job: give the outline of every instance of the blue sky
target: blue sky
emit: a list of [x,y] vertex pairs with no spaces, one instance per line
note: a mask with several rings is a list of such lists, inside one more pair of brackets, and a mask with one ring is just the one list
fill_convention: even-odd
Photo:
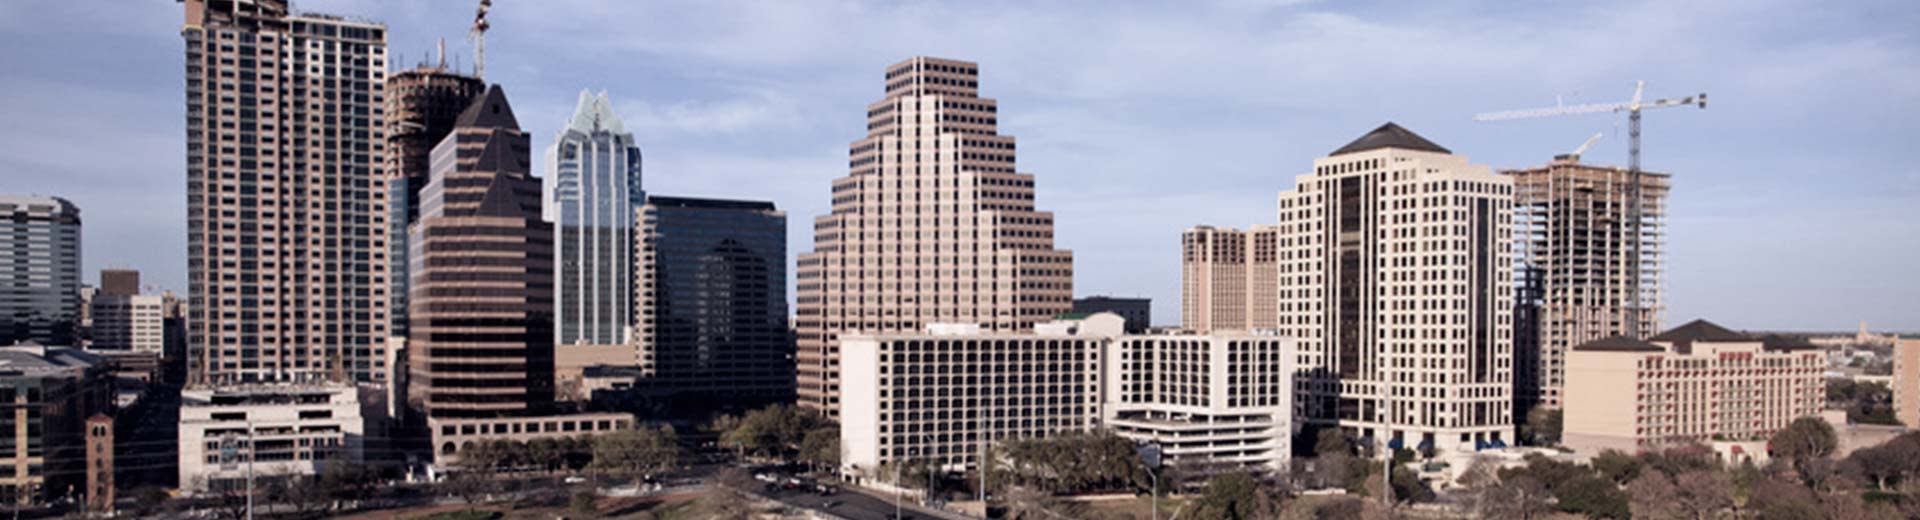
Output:
[[[1625,120],[1605,115],[1499,123],[1471,122],[1480,111],[1625,99],[1640,79],[1657,98],[1709,92],[1710,108],[1649,112],[1644,137],[1647,168],[1674,172],[1666,323],[1705,317],[1736,328],[1852,330],[1863,319],[1878,329],[1920,329],[1920,169],[1903,152],[1920,142],[1920,7],[1909,0],[1840,2],[1787,1],[1505,2],[1412,3],[1231,0],[1186,2],[498,1],[489,38],[489,80],[502,83],[540,151],[566,119],[580,88],[606,89],[646,153],[646,188],[655,194],[770,199],[789,213],[792,252],[811,248],[810,219],[828,209],[830,179],[845,175],[846,144],[864,134],[864,106],[881,97],[884,66],[917,54],[979,61],[984,95],[1001,101],[1001,132],[1021,138],[1020,169],[1038,176],[1038,205],[1057,214],[1057,243],[1076,252],[1076,293],[1152,296],[1158,323],[1178,322],[1178,233],[1193,224],[1244,226],[1273,221],[1275,198],[1316,158],[1390,119],[1480,163],[1502,168],[1535,165],[1604,131],[1588,160],[1622,165],[1626,158]],[[86,269],[136,267],[150,283],[183,290],[185,263],[181,6],[173,1],[0,2],[0,192],[63,195],[84,207]],[[472,1],[295,0],[299,10],[360,16],[387,22],[395,65],[424,60],[441,36],[464,62]]]

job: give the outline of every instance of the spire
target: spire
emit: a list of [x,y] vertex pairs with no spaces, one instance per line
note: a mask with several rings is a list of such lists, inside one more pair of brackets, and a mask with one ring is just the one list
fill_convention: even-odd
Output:
[[623,123],[614,112],[609,96],[604,90],[597,95],[584,88],[580,93],[575,112],[567,128],[585,133],[604,131],[617,134],[626,134]]

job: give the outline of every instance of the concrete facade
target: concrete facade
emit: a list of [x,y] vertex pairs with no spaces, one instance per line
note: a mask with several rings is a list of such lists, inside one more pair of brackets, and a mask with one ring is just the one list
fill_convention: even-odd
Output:
[[255,478],[274,478],[301,475],[316,475],[328,462],[359,463],[365,460],[367,426],[358,390],[349,385],[275,385],[259,386],[233,385],[219,389],[193,388],[182,391],[178,436],[179,486],[188,493],[203,492],[215,486],[244,485],[250,463]]
[[1892,388],[1896,419],[1909,428],[1920,428],[1920,338],[1910,337],[1901,337],[1896,340],[1893,353],[1894,365]]
[[798,394],[801,404],[836,417],[840,406],[840,337],[913,333],[930,323],[973,323],[993,332],[1017,332],[1070,310],[1072,293],[1072,253],[1053,247],[1053,214],[1035,210],[1034,175],[1015,171],[1016,139],[998,134],[997,102],[978,96],[979,66],[970,62],[919,56],[887,67],[885,97],[867,107],[868,135],[849,146],[849,174],[832,182],[832,212],[814,219],[814,250],[798,257],[796,307]]
[[188,274],[193,381],[197,383],[363,381],[372,379],[377,348],[389,333],[386,188],[380,149],[386,138],[382,111],[387,65],[385,25],[324,14],[294,13],[285,0],[185,0],[182,36],[185,42]]
[[1297,188],[1279,195],[1279,331],[1298,341],[1299,409],[1311,424],[1341,427],[1355,437],[1392,447],[1468,450],[1512,441],[1513,372],[1512,181],[1390,122],[1314,162],[1312,172],[1297,177]]
[[1825,403],[1824,356],[1813,345],[1775,337],[1750,337],[1704,321],[1695,321],[1642,341],[1620,336],[1580,344],[1569,351],[1564,399],[1563,443],[1579,451],[1617,449],[1630,453],[1674,443],[1722,441],[1763,441],[1795,419],[1818,415]]
[[115,350],[151,353],[158,357],[164,352],[166,340],[166,297],[161,295],[142,294],[126,295],[101,293],[95,296],[90,305],[93,324],[91,350]]
[[1240,333],[1216,333],[1207,335],[1124,336],[1111,343],[1104,364],[1106,391],[1103,418],[1106,425],[1124,438],[1161,445],[1164,463],[1182,468],[1183,474],[1196,477],[1220,472],[1243,471],[1283,475],[1291,456],[1294,360],[1293,341],[1275,336]]
[[1197,332],[1271,330],[1277,326],[1278,311],[1277,228],[1273,226],[1256,226],[1247,231],[1209,226],[1196,226],[1182,234],[1182,328]]

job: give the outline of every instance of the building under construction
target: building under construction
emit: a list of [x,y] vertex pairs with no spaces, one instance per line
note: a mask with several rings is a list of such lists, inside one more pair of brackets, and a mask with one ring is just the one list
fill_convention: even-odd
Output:
[[1625,168],[1582,164],[1577,154],[1565,154],[1544,166],[1502,172],[1514,178],[1515,197],[1514,208],[1518,295],[1515,311],[1516,412],[1524,414],[1536,404],[1559,408],[1564,380],[1566,352],[1571,346],[1616,335],[1644,338],[1659,330],[1658,314],[1662,307],[1661,274],[1663,270],[1665,205],[1670,185],[1670,174],[1643,171],[1640,180],[1639,263],[1635,265],[1634,229],[1631,223],[1634,193],[1632,172]]

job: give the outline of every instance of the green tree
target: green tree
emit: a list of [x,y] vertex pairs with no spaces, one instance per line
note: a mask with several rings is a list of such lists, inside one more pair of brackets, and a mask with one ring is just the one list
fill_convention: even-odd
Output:
[[641,477],[668,471],[678,466],[681,456],[681,448],[676,435],[670,427],[639,428],[600,435],[593,439],[593,461],[590,468],[611,474],[630,477]]
[[1543,484],[1530,476],[1519,475],[1487,488],[1480,504],[1479,515],[1484,518],[1492,520],[1532,520],[1546,518],[1551,514],[1552,509],[1548,502],[1550,495]]
[[1630,507],[1628,495],[1611,480],[1599,476],[1588,474],[1575,477],[1561,484],[1554,494],[1558,508],[1563,511],[1585,515],[1590,518],[1626,519],[1630,517]]
[[1419,479],[1417,473],[1410,469],[1396,464],[1392,471],[1392,498],[1398,503],[1421,503],[1433,501],[1436,497],[1435,493],[1427,483]]
[[1601,476],[1619,485],[1624,485],[1636,478],[1645,465],[1643,461],[1633,456],[1615,449],[1605,449],[1598,454],[1589,462],[1592,469]]
[[1833,428],[1822,419],[1815,417],[1802,417],[1795,420],[1773,435],[1769,442],[1769,448],[1773,456],[1790,461],[1798,468],[1803,468],[1805,463],[1810,460],[1824,458],[1832,454],[1837,444],[1837,437]]
[[1353,454],[1354,446],[1341,430],[1334,428],[1326,428],[1318,431],[1314,451],[1317,456],[1324,456],[1332,454]]
[[816,413],[785,404],[779,404],[751,411],[736,421],[732,421],[732,427],[721,434],[721,444],[730,447],[737,447],[751,454],[762,456],[786,456],[797,451],[806,434],[827,424]]
[[1235,472],[1218,475],[1208,480],[1202,494],[1193,505],[1192,518],[1228,520],[1247,520],[1271,518],[1278,513],[1275,500],[1263,490],[1259,481],[1246,473]]
[[1525,434],[1532,444],[1547,446],[1558,444],[1561,439],[1563,420],[1563,410],[1541,406],[1529,411],[1524,427]]
[[1559,461],[1539,454],[1529,454],[1524,458],[1528,465],[1514,468],[1506,468],[1499,471],[1500,479],[1505,480],[1520,476],[1527,476],[1540,483],[1550,492],[1557,490],[1562,484],[1578,477],[1591,474],[1590,470],[1577,464]]
[[830,425],[816,428],[805,435],[799,445],[799,459],[817,468],[836,468],[840,462],[841,451],[839,427]]

